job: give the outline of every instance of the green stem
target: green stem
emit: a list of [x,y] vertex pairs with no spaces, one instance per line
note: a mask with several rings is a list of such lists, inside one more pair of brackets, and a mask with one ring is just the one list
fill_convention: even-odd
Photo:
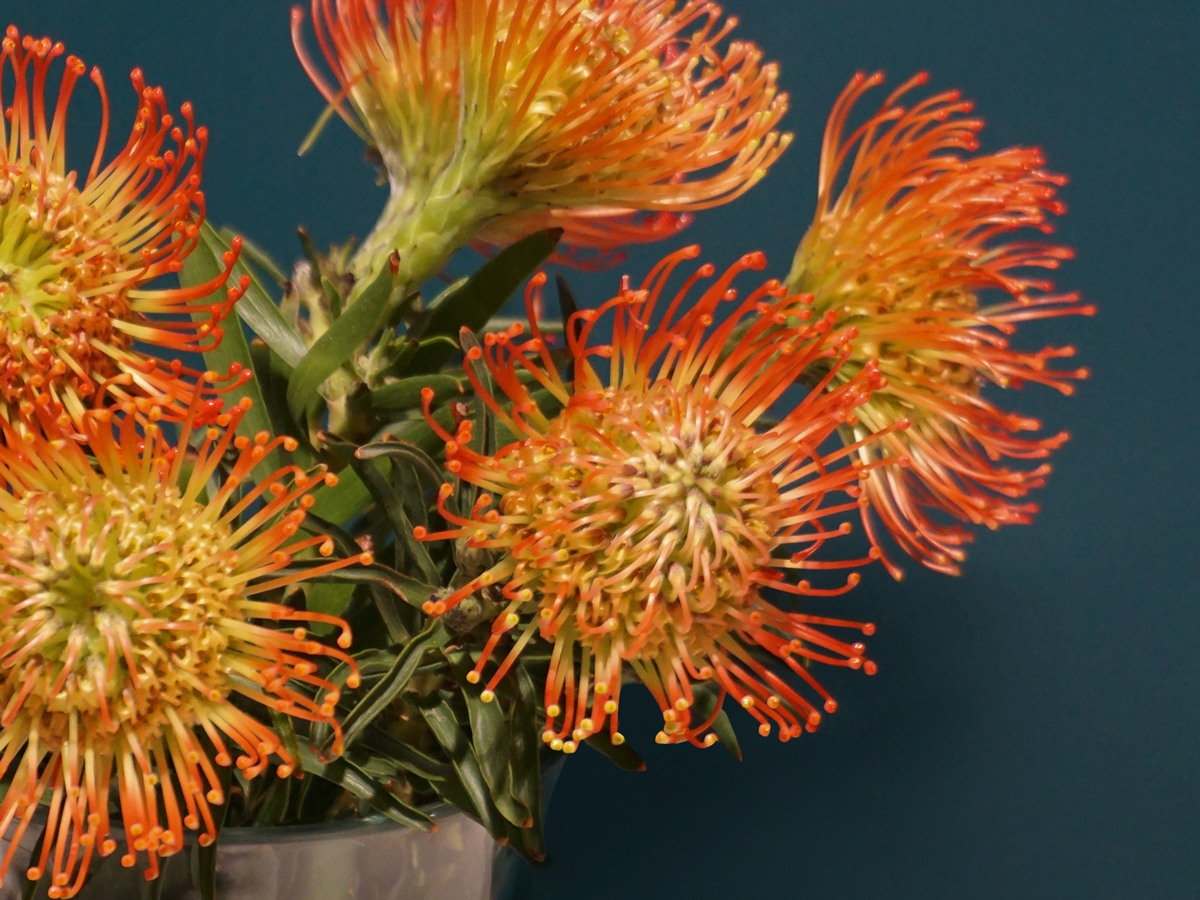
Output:
[[[503,211],[502,204],[488,193],[464,188],[459,179],[442,176],[429,181],[412,181],[405,184],[393,184],[390,197],[374,229],[354,254],[349,267],[357,285],[369,285],[384,268],[392,251],[399,253],[400,262],[399,281],[414,288],[439,271],[454,252],[467,243],[486,220]],[[357,291],[353,291],[346,304],[355,302]]]

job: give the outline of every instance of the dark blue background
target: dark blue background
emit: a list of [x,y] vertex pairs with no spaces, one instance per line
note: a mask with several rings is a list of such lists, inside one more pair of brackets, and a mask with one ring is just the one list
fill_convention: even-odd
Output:
[[[1194,898],[1200,895],[1200,754],[1197,743],[1200,612],[1197,602],[1196,466],[1200,242],[1200,12],[1194,2],[1093,3],[815,2],[729,0],[742,34],[781,61],[797,141],[762,185],[733,206],[701,215],[690,234],[718,264],[763,248],[781,275],[811,214],[820,134],[829,106],[854,69],[883,67],[895,82],[920,68],[932,70],[934,87],[959,86],[988,120],[985,148],[1021,143],[1042,145],[1054,169],[1072,176],[1061,236],[1079,252],[1059,281],[1099,305],[1102,314],[1028,328],[1028,344],[1073,341],[1095,374],[1072,400],[1036,389],[1005,398],[1075,436],[1061,453],[1036,526],[980,535],[963,578],[951,579],[915,570],[898,586],[878,572],[841,603],[845,613],[879,622],[870,648],[881,674],[829,679],[843,707],[817,733],[785,746],[743,727],[744,764],[723,752],[654,746],[655,711],[645,702],[624,726],[650,762],[647,774],[624,774],[588,750],[570,761],[555,793],[548,828],[557,866],[535,878],[536,897],[705,897]],[[336,122],[307,159],[294,152],[322,105],[290,53],[287,3],[5,0],[0,16],[27,31],[51,33],[88,62],[102,64],[122,118],[132,110],[124,73],[137,64],[177,102],[190,97],[213,136],[205,180],[213,220],[236,225],[284,259],[296,256],[292,228],[305,222],[323,242],[366,231],[382,200],[355,140]],[[590,303],[610,294],[617,275],[579,280]],[[661,249],[636,252],[623,269],[640,276]]]

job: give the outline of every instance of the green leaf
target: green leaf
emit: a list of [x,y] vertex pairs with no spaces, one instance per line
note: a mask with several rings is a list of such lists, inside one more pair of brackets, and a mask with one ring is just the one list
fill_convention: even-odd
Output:
[[401,379],[370,392],[369,401],[372,409],[390,411],[407,411],[421,408],[422,403],[421,391],[428,386],[434,391],[434,402],[439,402],[461,393],[465,379],[443,374],[431,374],[414,376]]
[[395,739],[376,724],[367,727],[357,743],[359,747],[385,757],[410,772],[430,781],[443,781],[455,777],[453,767],[439,761],[425,753],[401,741]]
[[436,490],[446,478],[443,471],[426,452],[414,444],[396,439],[390,439],[384,441],[363,445],[354,452],[359,459],[368,460],[379,458],[390,458],[407,462],[417,476],[422,476]]
[[343,309],[344,299],[330,278],[322,274],[320,281],[322,289],[326,296],[329,302],[331,313],[331,317],[335,320],[341,316]]
[[[719,693],[709,686],[699,685],[693,689],[694,703],[692,710],[693,716],[703,722],[712,716],[717,707],[718,700],[724,696],[723,692]],[[711,729],[717,736],[718,740],[738,761],[742,761],[742,752],[731,723],[725,711],[721,709],[717,714]]]
[[[347,711],[354,692],[346,689],[346,684],[356,667],[364,684],[380,678],[390,670],[396,659],[396,654],[387,649],[371,648],[353,653],[351,657],[352,661],[339,661],[325,679],[341,693],[337,709]],[[326,747],[332,743],[333,728],[327,722],[315,722],[309,727],[308,744],[312,747]]]
[[265,798],[259,807],[254,819],[254,826],[259,827],[272,827],[282,824],[286,816],[291,798],[293,780],[291,777],[281,778],[270,776],[273,780],[265,793]]
[[[216,870],[218,841],[206,847],[202,846],[197,849],[198,885],[202,900],[217,900],[217,883]],[[232,776],[230,767],[219,767],[217,771],[220,788],[227,801],[213,810],[214,820],[218,835],[224,825],[229,805],[228,801]]]
[[[314,583],[309,586],[307,593],[306,608],[313,612],[342,617],[352,598],[356,586],[350,584]],[[324,623],[312,623],[307,629],[319,635],[332,633],[334,626]]]
[[646,765],[641,756],[627,744],[613,745],[609,733],[601,731],[585,739],[586,744],[599,752],[620,768],[627,771],[646,771]]
[[[483,393],[477,394],[473,402],[471,450],[483,457],[491,456],[498,448],[497,419],[492,409],[484,399],[484,394],[494,397],[494,388],[490,372],[483,360],[471,360],[468,355],[464,365],[473,375]],[[476,500],[481,491],[465,479],[459,479],[456,489],[455,502],[459,510],[469,510],[473,508]],[[459,335],[463,350],[469,354],[471,350],[482,349],[476,335],[464,325]]]
[[[289,278],[280,265],[261,247],[246,237],[242,236],[243,243],[242,258],[258,269],[275,283],[281,289]],[[221,239],[226,243],[231,242],[233,238],[239,236],[237,230],[224,225],[218,232]]]
[[391,267],[385,267],[384,271],[376,278],[316,342],[296,364],[289,382],[287,397],[289,409],[298,425],[306,426],[310,410],[319,404],[320,390],[329,377],[351,359],[356,350],[375,336],[385,320],[390,301],[397,287]]
[[339,525],[343,525],[366,508],[372,501],[371,495],[357,474],[351,469],[345,469],[338,473],[338,483],[332,487],[322,486],[313,493],[314,503],[311,512],[324,519]]
[[529,812],[512,794],[510,763],[511,740],[508,721],[500,704],[496,699],[486,703],[481,699],[481,691],[478,687],[464,684],[462,688],[467,704],[473,742],[483,775],[497,809],[510,822],[519,828],[524,827],[531,817]]
[[139,900],[161,900],[166,879],[167,870],[171,861],[171,857],[163,857],[160,861],[158,878],[148,881],[143,878],[138,880],[138,892]]
[[[574,340],[578,340],[583,326],[583,322],[577,321],[572,326],[571,317],[578,312],[578,306],[573,294],[565,278],[561,273],[556,273],[556,282],[563,330],[565,335],[571,336]],[[569,353],[571,343],[567,342],[566,347]]]
[[459,777],[460,782],[469,799],[470,806],[463,807],[469,812],[473,808],[479,820],[494,838],[506,835],[505,821],[494,806],[476,754],[455,713],[446,700],[433,695],[421,702],[418,707],[438,742],[449,757]]
[[[562,235],[562,229],[551,229],[530,235],[502,251],[476,271],[459,289],[428,310],[409,332],[412,338],[427,339],[438,335],[455,339],[463,326],[476,332],[481,331],[520,285],[524,282],[553,254]],[[421,348],[408,363],[407,371],[414,373],[435,373],[454,355],[454,349],[441,344]]]
[[[234,364],[254,372],[254,362],[239,320],[233,317],[223,322],[223,339],[214,349],[204,354],[205,364],[209,369],[224,374]],[[273,431],[268,409],[256,379],[252,378],[223,395],[227,408],[248,396],[253,405],[244,415],[238,431],[250,436],[260,431]],[[178,279],[183,287],[190,287],[205,283],[219,276],[223,270],[222,255],[228,248],[215,251],[204,244],[199,244],[185,260]],[[278,452],[273,452],[255,467],[256,474],[261,478],[278,469],[281,463]],[[209,298],[223,299],[226,288],[222,285]],[[209,318],[208,312],[195,312],[192,317],[199,322]]]
[[316,458],[305,434],[296,435],[286,405],[286,388],[291,369],[262,339],[255,339],[250,344],[249,349],[257,382],[271,426],[271,433],[277,435],[292,434],[299,442],[296,450],[291,452],[291,461],[307,471],[316,464]]
[[381,785],[347,759],[338,758],[324,764],[309,748],[301,747],[303,770],[315,775],[346,790],[354,796],[365,801],[374,809],[393,821],[428,832],[433,830],[433,822],[426,814],[396,798]]
[[[333,116],[338,110],[337,106],[330,104],[321,113],[297,150],[297,155],[302,157],[310,150]],[[348,127],[357,134],[359,138],[369,145],[373,142],[371,138],[352,117],[343,117]]]
[[293,720],[287,715],[272,711],[272,719],[276,733],[280,738],[287,752],[298,762],[300,755],[299,743],[294,728]]
[[[434,586],[422,583],[390,568],[379,564],[366,565],[356,565],[314,576],[306,580],[312,583],[378,584],[385,587],[411,606],[420,609],[425,601],[438,589]],[[305,572],[325,564],[325,560],[294,560],[289,564],[271,572],[272,578],[298,574],[303,580]]]
[[435,620],[422,632],[414,637],[401,651],[392,667],[342,720],[345,746],[349,747],[357,740],[364,728],[385,710],[406,687],[428,651],[445,645],[450,640],[450,634],[441,620]]
[[718,714],[712,727],[720,742],[738,761],[742,761],[742,752],[737,737],[727,713],[722,709]]
[[[390,522],[397,550],[405,551],[408,558],[415,562],[426,583],[440,583],[440,572],[430,556],[425,544],[414,536],[412,524],[404,508],[404,502],[387,476],[387,468],[391,466],[387,459],[363,460],[354,453],[357,448],[351,443],[329,433],[322,432],[322,438],[334,454],[343,454],[348,458],[352,469],[356,472]],[[398,555],[396,566],[400,568],[402,562]]]
[[[32,900],[41,884],[49,881],[52,867],[48,865],[41,878],[37,880],[25,879],[22,890],[22,900]],[[30,858],[30,868],[40,858],[44,845],[46,832],[44,828],[34,843]]]
[[[410,635],[410,622],[404,621],[413,617],[403,615],[395,602],[398,595],[394,589],[384,585],[377,580],[370,580],[367,584],[374,605],[387,632],[387,643],[391,645],[406,642]],[[336,525],[310,512],[302,526],[310,534],[323,534],[333,538],[337,554],[344,558],[360,553],[360,547],[348,534]],[[313,601],[315,593],[318,603],[335,604],[342,600],[342,605],[336,614],[342,615],[356,582],[337,584],[313,585],[309,594],[309,608],[327,613],[332,610],[320,607]]]
[[522,832],[522,840],[530,856],[537,861],[546,860],[547,856],[543,830],[541,779],[541,761],[542,745],[538,724],[538,692],[531,677],[523,665],[515,666],[518,691],[510,712],[510,731],[512,743],[510,765],[513,796],[527,809],[533,821]]
[[[242,320],[290,366],[294,367],[304,356],[307,349],[303,340],[284,318],[277,305],[250,269],[240,261],[234,268],[234,277],[249,276],[250,284],[245,294],[235,307]],[[229,244],[206,222],[202,227],[201,234],[203,244],[218,260]]]
[[[409,442],[428,455],[433,456],[444,452],[444,439],[439,436],[424,419],[414,419],[395,425],[392,434],[397,438]],[[433,411],[433,419],[447,432],[453,432],[455,427],[452,405],[446,404]]]

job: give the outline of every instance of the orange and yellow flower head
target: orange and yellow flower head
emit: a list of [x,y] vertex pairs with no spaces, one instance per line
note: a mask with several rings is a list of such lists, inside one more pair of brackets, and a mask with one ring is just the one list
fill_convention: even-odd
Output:
[[[395,235],[385,224],[422,206],[443,229],[486,226],[480,236],[500,244],[539,228],[562,227],[569,245],[608,249],[618,244],[657,239],[678,230],[678,215],[731,201],[759,181],[791,139],[775,130],[787,107],[787,96],[776,91],[777,65],[763,64],[761,51],[751,43],[734,41],[719,49],[737,23],[712,2],[647,0],[312,0],[313,27],[331,77],[305,48],[302,9],[293,9],[293,38],[302,63],[331,107],[378,152],[391,181],[393,201],[376,234]],[[363,254],[374,259],[380,252],[368,246]]]
[[1001,409],[985,392],[985,386],[1014,387],[1037,381],[1069,395],[1086,370],[1055,368],[1056,361],[1075,355],[1073,347],[1050,347],[1031,353],[1009,343],[1023,321],[1094,312],[1073,294],[1055,294],[1049,281],[1030,272],[1054,269],[1072,254],[1068,249],[1013,233],[1052,231],[1051,218],[1066,211],[1056,193],[1066,179],[1044,171],[1041,151],[1024,147],[973,155],[982,121],[968,116],[972,106],[950,91],[902,106],[907,94],[927,79],[919,74],[889,96],[879,110],[847,135],[847,120],[857,99],[883,77],[856,75],[835,105],[824,137],[816,218],[798,249],[787,287],[814,295],[814,311],[856,331],[849,359],[832,381],[837,385],[872,363],[888,381],[859,411],[859,423],[846,434],[855,443],[906,418],[912,426],[861,448],[862,460],[907,457],[909,466],[874,469],[867,486],[871,512],[863,518],[873,532],[875,515],[903,550],[932,569],[957,573],[972,524],[990,527],[1029,521],[1038,508],[1025,496],[1043,483],[1051,468],[1043,461],[1068,435],[1026,436],[1042,427],[1037,420]]
[[[469,679],[485,682],[485,701],[536,633],[554,645],[545,691],[545,742],[570,753],[589,735],[604,731],[619,744],[618,705],[627,669],[652,692],[664,714],[658,742],[711,745],[717,709],[695,716],[696,689],[730,695],[758,721],[760,733],[794,738],[837,706],[808,668],[815,662],[875,672],[862,644],[836,635],[843,630],[871,634],[873,626],[786,610],[766,599],[772,593],[802,597],[839,595],[858,582],[857,572],[830,585],[813,584],[805,573],[858,566],[869,559],[824,558],[827,543],[851,530],[849,522],[829,523],[858,509],[859,486],[875,465],[856,461],[857,446],[827,452],[821,446],[838,427],[853,427],[857,411],[881,381],[874,365],[833,386],[851,347],[845,333],[830,339],[828,320],[809,324],[808,298],[789,295],[774,281],[741,298],[731,284],[738,272],[765,266],[763,254],[748,254],[691,300],[692,287],[715,271],[703,265],[672,295],[666,287],[675,269],[699,252],[692,246],[666,257],[636,291],[628,285],[598,310],[575,314],[567,331],[574,378],[565,382],[534,315],[541,275],[527,293],[532,335],[517,325],[467,352],[468,374],[499,420],[518,439],[488,456],[473,450],[474,427],[468,418],[447,441],[447,470],[482,491],[470,509],[453,509],[454,487],[443,486],[440,507],[451,529],[425,539],[455,537],[495,563],[446,599],[427,602],[427,611],[438,616],[478,590],[495,585],[506,604]],[[823,384],[765,428],[761,422],[801,372],[820,361],[830,373]],[[589,346],[593,329],[612,312],[613,340]],[[543,414],[527,384],[553,398],[562,411]],[[485,371],[503,393],[494,397],[483,382]],[[777,658],[779,672],[763,664],[764,652]],[[721,303],[735,304],[731,314],[717,321]]]
[[176,418],[188,409],[197,374],[144,355],[134,341],[175,352],[204,352],[221,339],[220,323],[243,288],[232,288],[217,304],[203,300],[224,284],[235,254],[227,255],[225,272],[214,282],[186,289],[150,289],[149,283],[178,271],[195,243],[205,211],[199,173],[207,141],[205,129],[194,125],[191,106],[184,104],[179,123],[168,113],[161,88],[146,86],[140,70],[131,74],[139,108],[124,148],[108,162],[104,161],[109,122],[108,96],[98,68],[89,72],[103,102],[100,136],[87,158],[86,178],[67,166],[66,129],[71,96],[88,69],[77,57],[67,56],[54,100],[50,100],[52,69],[65,50],[59,43],[23,36],[10,26],[0,44],[0,261],[0,417],[22,432],[32,428],[82,438],[86,411],[103,403],[133,401]]
[[[6,424],[0,455],[0,760],[0,776],[11,782],[0,804],[0,835],[9,841],[0,874],[9,867],[17,845],[43,800],[50,804],[40,855],[30,862],[29,878],[49,877],[49,897],[72,897],[82,885],[94,854],[109,855],[118,845],[110,833],[109,794],[115,780],[129,866],[145,854],[147,879],[158,874],[158,859],[182,849],[186,829],[201,830],[200,843],[211,844],[217,834],[209,806],[225,801],[216,766],[236,765],[248,779],[264,773],[273,758],[280,778],[293,773],[298,760],[275,732],[232,701],[236,694],[273,712],[337,727],[333,714],[339,691],[320,676],[322,660],[347,662],[350,633],[342,621],[269,602],[269,594],[303,576],[278,571],[308,547],[318,554],[307,569],[318,574],[359,560],[319,560],[332,552],[326,538],[296,538],[312,488],[333,477],[285,465],[254,487],[250,471],[289,439],[233,437],[242,405],[199,431],[195,453],[187,450],[196,416],[184,417],[179,443],[171,443],[154,423],[141,432],[133,415],[125,415],[119,427],[88,417],[90,457],[72,440],[19,435]],[[301,623],[316,620],[341,626],[336,648],[311,639]]]

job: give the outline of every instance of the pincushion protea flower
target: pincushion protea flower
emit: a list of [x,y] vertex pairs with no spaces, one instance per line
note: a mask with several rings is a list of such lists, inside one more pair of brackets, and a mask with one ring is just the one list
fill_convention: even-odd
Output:
[[[499,585],[506,603],[470,677],[480,682],[501,642],[516,638],[485,684],[486,701],[536,632],[555,645],[545,689],[546,743],[568,752],[607,724],[611,741],[621,744],[617,711],[626,662],[664,711],[659,742],[711,745],[713,716],[693,718],[694,686],[709,683],[744,706],[768,735],[773,723],[784,741],[816,727],[821,712],[761,659],[765,650],[813,690],[831,713],[837,706],[807,668],[812,661],[875,672],[860,643],[848,643],[827,632],[832,628],[873,633],[872,625],[784,611],[765,599],[766,590],[801,596],[836,596],[858,583],[857,572],[839,586],[819,587],[788,574],[856,566],[867,560],[820,560],[818,551],[851,525],[826,526],[829,519],[856,509],[857,484],[880,464],[844,464],[860,446],[824,453],[820,446],[836,428],[854,423],[856,410],[881,383],[873,364],[831,390],[815,390],[766,431],[753,427],[801,372],[820,361],[830,370],[820,388],[831,387],[850,349],[848,333],[827,340],[828,322],[785,328],[788,317],[808,318],[807,298],[786,295],[777,282],[768,282],[746,297],[720,325],[713,325],[719,302],[737,300],[730,284],[739,272],[765,266],[763,254],[744,256],[691,304],[686,294],[713,266],[702,266],[669,301],[657,327],[651,324],[673,270],[699,252],[692,246],[666,257],[637,291],[627,287],[597,311],[576,314],[568,331],[575,372],[571,385],[560,378],[533,314],[541,275],[527,293],[532,339],[518,325],[468,352],[468,373],[499,419],[521,438],[488,458],[470,450],[471,421],[446,438],[448,471],[485,491],[467,517],[447,508],[452,487],[443,486],[439,506],[452,529],[421,538],[464,538],[468,546],[496,553],[496,563],[445,599],[427,603],[426,611],[438,616],[483,586]],[[552,420],[543,415],[517,373],[529,375],[565,407]],[[599,317],[610,309],[615,316],[612,344],[586,346]],[[512,406],[488,394],[471,369],[482,360]],[[744,335],[730,342],[735,326],[747,319]],[[608,359],[604,378],[589,360]]]
[[[281,630],[251,622],[329,622],[341,627],[338,647],[350,646],[348,626],[333,617],[290,609],[258,598],[298,577],[273,574],[299,552],[315,545],[324,556],[333,550],[326,538],[293,539],[311,501],[306,492],[334,477],[285,466],[254,488],[244,484],[253,467],[278,445],[294,446],[292,439],[233,437],[243,406],[206,429],[197,454],[185,452],[195,416],[184,419],[178,445],[171,445],[152,422],[141,437],[131,415],[117,429],[89,417],[91,459],[70,440],[22,439],[6,424],[0,456],[0,675],[0,776],[12,778],[0,806],[0,833],[11,842],[0,869],[1,877],[42,799],[50,799],[42,850],[27,873],[32,880],[50,876],[49,897],[70,897],[81,888],[93,854],[113,853],[108,804],[110,783],[116,778],[129,867],[143,851],[148,857],[147,879],[157,876],[159,859],[183,848],[184,829],[202,829],[201,844],[211,844],[216,834],[210,806],[225,800],[215,767],[235,764],[249,779],[261,774],[275,756],[280,778],[292,774],[297,761],[273,731],[232,703],[234,693],[279,713],[332,725],[338,690],[319,676],[315,658],[350,661],[343,651],[310,639],[302,626]],[[358,559],[338,559],[309,570],[313,574],[349,565]],[[234,459],[223,477],[218,467],[231,451]]]
[[[82,438],[84,411],[104,398],[135,401],[176,418],[188,409],[197,374],[186,370],[178,362],[160,363],[133,346],[135,341],[176,352],[205,352],[221,339],[220,323],[245,286],[235,287],[217,304],[203,300],[224,284],[239,247],[225,257],[225,272],[212,282],[188,288],[150,289],[145,286],[161,276],[177,272],[195,244],[205,210],[199,175],[207,140],[205,128],[194,126],[191,104],[182,106],[183,129],[167,111],[162,88],[146,86],[140,70],[134,70],[131,80],[138,95],[138,111],[126,145],[110,162],[103,164],[109,121],[108,97],[98,68],[90,71],[103,105],[100,134],[86,179],[66,167],[66,119],[75,85],[88,69],[78,58],[68,55],[54,106],[45,95],[52,63],[65,52],[62,44],[21,35],[11,25],[0,43],[0,76],[12,70],[12,94],[0,90],[5,116],[0,122],[0,417],[23,431],[32,426]],[[172,320],[150,320],[157,314],[174,314]],[[193,321],[192,313],[209,313],[202,321]]]
[[302,8],[293,8],[293,38],[300,61],[328,103],[379,154],[390,178],[392,197],[375,231],[352,261],[356,277],[378,269],[393,248],[417,281],[437,270],[451,252],[488,224],[480,237],[502,243],[541,227],[563,227],[566,242],[599,249],[664,235],[664,219],[631,220],[630,210],[650,210],[674,214],[716,206],[735,198],[757,182],[791,140],[774,129],[787,108],[787,96],[776,92],[777,65],[761,65],[761,52],[749,42],[731,42],[723,52],[716,49],[736,25],[713,2],[649,0],[311,0],[316,39],[332,75],[332,81],[304,47]]
[[[860,447],[862,460],[905,456],[911,465],[873,470],[867,486],[871,507],[904,551],[933,569],[954,573],[972,533],[959,522],[997,526],[1028,521],[1038,507],[1022,499],[1051,471],[1048,463],[1021,470],[1001,461],[1043,459],[1067,439],[1066,433],[1033,438],[1018,435],[1041,428],[1039,421],[1002,410],[982,395],[986,383],[1010,388],[1037,381],[1069,395],[1087,370],[1051,369],[1053,361],[1074,356],[1074,347],[1052,347],[1030,353],[1010,347],[1009,339],[1022,321],[1094,312],[1074,294],[1053,294],[1050,282],[1020,273],[1029,269],[1053,269],[1072,255],[1068,249],[1039,241],[1007,241],[1005,235],[1027,229],[1050,232],[1049,218],[1066,210],[1055,194],[1066,178],[1044,172],[1041,151],[1020,147],[972,157],[983,122],[966,116],[973,106],[950,91],[904,107],[898,101],[927,77],[919,74],[890,95],[877,113],[846,137],[846,122],[854,103],[883,77],[856,75],[834,107],[824,136],[816,217],[797,252],[788,287],[815,295],[814,310],[858,331],[848,360],[830,383],[837,386],[868,364],[877,364],[888,382],[859,411],[859,424],[848,431],[856,444],[871,432],[883,432],[903,416],[913,427]],[[991,303],[985,291],[1007,293],[1005,301]],[[835,184],[844,176],[844,188],[835,194]]]

